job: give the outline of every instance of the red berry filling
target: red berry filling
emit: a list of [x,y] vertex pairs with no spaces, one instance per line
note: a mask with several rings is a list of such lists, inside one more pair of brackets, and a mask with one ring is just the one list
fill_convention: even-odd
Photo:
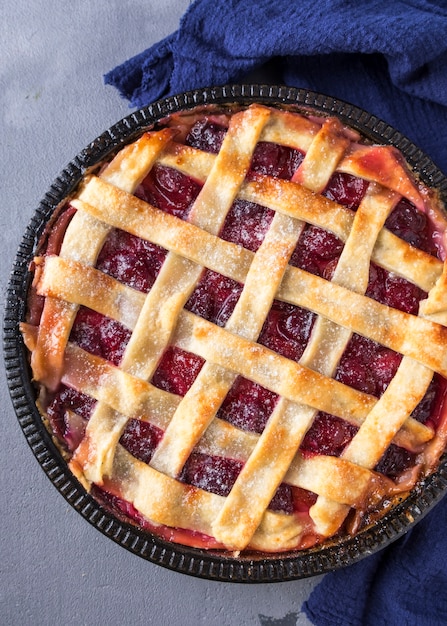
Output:
[[224,138],[227,131],[226,127],[217,122],[207,118],[198,120],[191,128],[185,139],[185,144],[202,151],[209,152],[217,154],[220,150]]
[[375,470],[383,474],[392,479],[397,479],[399,475],[407,469],[415,465],[417,455],[401,447],[391,444],[376,467]]
[[369,282],[366,295],[382,303],[405,312],[417,315],[420,300],[426,297],[426,293],[415,285],[397,275],[391,273],[371,262]]
[[184,467],[182,472],[181,479],[185,482],[214,493],[218,495],[225,496],[229,494],[234,483],[243,466],[241,462],[236,460],[219,457],[215,457],[198,453],[192,453]]
[[54,224],[51,222],[51,229],[45,237],[45,246],[46,254],[50,255],[59,253],[66,230],[70,222],[76,211],[76,209],[70,205],[58,216],[58,217]]
[[329,232],[315,226],[309,225],[305,227],[290,260],[290,264],[311,273],[329,280],[331,278],[337,262],[343,248],[343,243],[336,236]]
[[339,456],[350,441],[357,431],[356,427],[341,419],[325,413],[319,413],[314,420],[303,441],[300,449],[305,452],[335,456]]
[[94,409],[96,402],[94,399],[71,388],[61,385],[59,390],[47,408],[47,414],[52,430],[57,436],[66,441],[70,450],[76,449],[83,437],[86,423]]
[[341,382],[360,391],[379,397],[381,396],[394,376],[401,361],[402,356],[389,349],[361,336],[354,334],[349,342],[337,368],[335,378]]
[[442,411],[446,397],[447,391],[447,380],[435,373],[428,389],[424,397],[412,413],[412,417],[418,421],[434,429],[438,428],[442,415]]
[[385,226],[397,236],[414,246],[431,254],[436,256],[437,251],[431,236],[431,230],[429,221],[424,213],[417,211],[411,203],[405,199],[401,199],[400,201],[386,221]]

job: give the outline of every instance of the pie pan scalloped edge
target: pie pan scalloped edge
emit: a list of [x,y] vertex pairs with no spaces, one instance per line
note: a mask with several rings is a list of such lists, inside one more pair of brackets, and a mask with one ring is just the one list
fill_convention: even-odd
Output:
[[26,313],[26,296],[30,279],[28,266],[43,230],[59,203],[74,190],[86,171],[108,158],[121,146],[131,141],[145,129],[172,113],[205,104],[248,103],[258,102],[270,105],[294,106],[302,109],[311,108],[318,113],[335,115],[373,141],[397,146],[425,184],[438,190],[443,200],[447,201],[447,179],[428,157],[408,139],[385,122],[357,107],[329,96],[303,89],[284,86],[238,84],[194,90],[160,100],[132,113],[104,132],[75,157],[56,178],[40,203],[26,230],[17,252],[8,286],[4,318],[3,341],[7,382],[18,422],[38,462],[54,486],[76,511],[103,534],[131,552],[149,561],[178,572],[214,581],[256,583],[289,581],[322,574],[352,564],[390,544],[404,534],[439,502],[447,490],[447,454],[442,457],[438,470],[415,487],[407,498],[393,508],[376,523],[354,536],[335,540],[313,549],[276,554],[243,553],[237,557],[223,552],[202,550],[171,543],[120,520],[98,503],[81,485],[71,473],[43,423],[35,403],[35,390],[32,383],[27,354],[18,327]]

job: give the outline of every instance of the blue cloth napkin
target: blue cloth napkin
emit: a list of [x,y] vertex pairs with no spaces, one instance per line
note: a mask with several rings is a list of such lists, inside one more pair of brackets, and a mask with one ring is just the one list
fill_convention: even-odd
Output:
[[369,0],[362,2],[349,0],[195,0],[182,18],[178,30],[163,40],[112,70],[105,77],[106,83],[117,87],[122,95],[135,107],[143,106],[161,97],[196,88],[243,81],[255,71],[268,78],[269,82],[307,88],[348,101],[378,116],[402,132],[427,153],[443,171],[447,173],[447,0]]
[[[443,0],[371,0],[364,2],[346,0],[195,0],[184,15],[176,32],[112,70],[105,77],[105,82],[116,87],[134,108],[143,106],[159,98],[196,88],[249,80],[255,77],[267,82],[307,88],[348,101],[383,119],[406,135],[427,153],[442,170],[447,174],[447,2]],[[349,567],[325,576],[303,607],[310,619],[319,626],[369,626],[394,625],[434,626],[447,623],[447,498],[411,531],[388,548]]]
[[303,608],[309,619],[318,626],[444,626],[447,622],[447,540],[446,536],[447,520],[447,497],[443,499],[433,510],[409,532],[389,547],[348,567],[326,575],[312,593]]

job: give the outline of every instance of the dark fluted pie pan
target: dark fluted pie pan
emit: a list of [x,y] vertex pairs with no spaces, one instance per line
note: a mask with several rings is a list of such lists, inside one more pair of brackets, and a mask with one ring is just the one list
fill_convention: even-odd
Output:
[[400,133],[376,117],[350,104],[311,91],[283,86],[249,85],[232,85],[192,91],[158,101],[128,116],[102,134],[71,161],[54,181],[35,212],[19,246],[8,286],[4,323],[4,351],[8,386],[19,424],[38,462],[55,487],[78,513],[106,536],[133,553],[147,560],[178,572],[218,581],[235,582],[280,582],[322,574],[353,563],[383,548],[404,534],[436,505],[447,491],[447,454],[443,457],[436,472],[417,485],[406,499],[392,509],[376,523],[354,536],[330,541],[321,547],[272,555],[243,553],[236,558],[224,552],[200,550],[168,542],[119,519],[87,493],[70,471],[63,457],[45,427],[35,404],[36,392],[32,382],[27,353],[18,328],[26,313],[26,296],[31,278],[28,268],[38,242],[55,209],[74,189],[87,171],[108,158],[156,122],[172,113],[205,104],[220,104],[236,102],[294,106],[336,116],[374,142],[391,144],[398,148],[426,185],[437,189],[443,199],[447,202],[447,179],[425,154]]

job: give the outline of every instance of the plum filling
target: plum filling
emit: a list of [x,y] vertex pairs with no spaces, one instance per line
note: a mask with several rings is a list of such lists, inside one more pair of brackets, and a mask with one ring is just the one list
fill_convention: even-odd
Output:
[[239,298],[242,289],[242,285],[231,279],[210,270],[205,270],[196,288],[187,302],[185,306],[186,309],[222,327],[226,324]]
[[135,419],[128,421],[120,440],[121,445],[136,458],[145,463],[149,463],[156,448],[163,436],[163,432],[158,428],[147,422]]
[[227,421],[233,425],[243,430],[260,434],[264,429],[268,419],[275,406],[278,399],[277,395],[261,386],[240,376],[238,376],[232,387],[223,402],[217,414],[218,417]]
[[436,256],[437,250],[432,238],[432,231],[429,220],[425,214],[415,210],[411,203],[403,197],[400,201],[386,221],[385,226],[397,236],[414,246],[430,254]]
[[166,251],[156,245],[141,239],[121,230],[113,229],[107,238],[97,260],[96,267],[103,272],[115,278],[128,286],[145,293],[149,292],[158,274],[166,256]]
[[355,210],[359,205],[367,189],[368,185],[367,181],[345,173],[335,172],[332,176],[323,194],[330,199],[351,209]]
[[96,401],[92,398],[74,389],[61,385],[58,392],[50,403],[47,408],[47,415],[52,431],[59,438],[67,443],[68,448],[72,451],[76,449],[84,435],[86,423],[94,409]]
[[284,356],[293,360],[298,361],[302,355],[310,337],[315,317],[314,314],[304,309],[287,303],[275,300],[265,321],[258,340],[259,343]]
[[131,331],[118,322],[90,309],[81,306],[78,312],[71,331],[70,337],[70,341],[92,354],[103,358],[116,365],[120,364],[126,346],[131,336]]
[[170,346],[165,352],[152,379],[152,384],[165,391],[179,395],[184,396],[194,381],[203,365],[203,359],[195,355],[174,346]]
[[[129,286],[144,293],[149,292],[165,260],[166,250],[120,230],[111,230],[97,260],[97,268]],[[383,394],[396,372],[402,356],[354,333],[335,371],[336,380],[378,398]],[[299,361],[310,338],[315,319],[313,313],[288,303],[275,300],[261,330],[259,343],[289,359]],[[275,393],[238,375],[216,416],[245,431],[261,434],[278,400]],[[139,186],[136,195],[161,210],[185,220],[202,187],[197,181],[169,167],[156,165]],[[70,341],[118,366],[131,335],[130,330],[96,312],[80,307],[71,332]],[[206,268],[186,304],[186,309],[220,326],[225,326],[238,300],[244,285]],[[309,225],[304,228],[290,260],[291,264],[330,281],[344,245],[335,235],[315,226]],[[92,399],[62,385],[50,401],[47,412],[53,431],[74,451],[95,405]],[[243,461],[193,452],[178,478],[188,484],[223,496],[227,496],[243,466]],[[261,244],[273,217],[272,211],[251,202],[235,200],[219,236],[255,252]],[[171,345],[166,349],[151,380],[152,385],[173,394],[185,396],[203,366],[203,359]],[[357,431],[357,427],[335,416],[320,412],[316,416],[302,443],[301,450],[304,455],[322,454],[340,456]],[[382,303],[409,313],[417,313],[419,302],[427,295],[416,286],[372,263],[366,295]],[[429,220],[406,200],[401,200],[386,222],[386,227],[399,237],[430,254],[436,254]],[[297,150],[261,141],[256,147],[248,176],[260,173],[290,180],[305,155]],[[121,445],[140,461],[148,464],[164,433],[147,421],[129,420],[120,440]],[[368,187],[367,181],[343,173],[334,173],[324,192],[327,197],[355,211],[358,207]],[[194,124],[185,138],[186,145],[213,153],[218,153],[227,129],[218,122],[204,119]],[[433,428],[437,425],[446,394],[446,381],[436,374],[426,395],[413,413],[415,419]],[[281,483],[270,505],[271,509],[288,513],[307,511],[316,499],[315,494]],[[415,453],[392,444],[376,468],[394,480],[417,460]],[[102,491],[102,498],[142,525],[146,525],[136,510],[113,494]],[[54,252],[61,230],[71,218],[72,212],[67,214],[49,245],[48,253]]]
[[186,219],[189,211],[195,199],[199,193],[201,186],[190,178],[178,171],[159,164],[156,164],[148,175],[137,189],[135,195],[143,200],[160,209],[166,212],[182,219]]
[[273,218],[273,211],[247,201],[240,200],[236,200],[230,210],[225,221],[220,237],[225,240],[242,246],[254,252],[256,252],[261,244]]

